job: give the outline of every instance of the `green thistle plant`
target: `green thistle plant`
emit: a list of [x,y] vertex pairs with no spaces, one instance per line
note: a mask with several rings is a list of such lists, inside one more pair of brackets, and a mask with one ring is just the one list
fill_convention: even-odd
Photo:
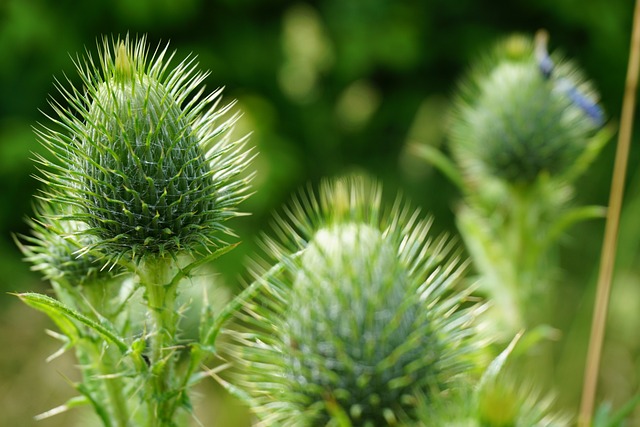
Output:
[[265,283],[260,297],[246,304],[239,320],[251,329],[233,333],[232,353],[242,366],[238,374],[242,392],[227,384],[246,399],[264,425],[302,426],[322,425],[380,426],[411,422],[417,394],[437,389],[446,390],[458,375],[472,368],[478,341],[471,326],[479,306],[463,307],[469,292],[456,289],[464,268],[452,244],[444,237],[435,238],[430,235],[431,220],[420,220],[418,213],[398,202],[385,216],[381,210],[381,190],[361,179],[349,179],[323,185],[319,198],[301,195],[287,211],[288,220],[277,220],[276,233],[280,240],[266,239],[266,248],[272,258],[281,261],[257,278]]
[[[200,87],[207,74],[197,71],[193,57],[170,69],[166,46],[150,56],[145,37],[133,42],[127,38],[104,42],[96,60],[90,55],[75,62],[84,87],[57,85],[64,101],[50,101],[57,117],[50,117],[51,127],[42,126],[36,133],[52,157],[38,156],[43,186],[35,218],[29,222],[34,234],[16,239],[27,260],[51,282],[57,298],[31,293],[17,295],[27,304],[49,315],[62,332],[53,335],[64,343],[58,354],[74,347],[84,376],[75,386],[81,396],[42,417],[83,404],[92,406],[104,426],[175,426],[184,424],[192,409],[188,389],[207,375],[198,372],[202,363],[215,353],[213,345],[220,329],[240,302],[234,300],[217,316],[208,304],[202,304],[197,339],[186,340],[180,331],[181,317],[190,307],[178,298],[181,281],[197,268],[236,247],[223,242],[220,234],[233,234],[224,221],[239,214],[235,207],[246,198],[252,174],[242,175],[252,158],[244,139],[231,140],[231,130],[237,116],[228,116],[233,103],[219,109],[220,89],[206,96]],[[208,285],[201,289],[206,302]]]
[[453,161],[430,147],[419,147],[419,154],[442,169],[463,190],[464,202],[458,209],[456,219],[458,227],[480,277],[479,288],[493,303],[488,311],[506,341],[519,331],[553,323],[554,287],[560,276],[557,261],[558,243],[569,227],[578,222],[604,216],[604,209],[597,206],[572,206],[573,182],[586,170],[612,135],[611,127],[603,127],[604,115],[597,102],[597,94],[576,66],[554,54],[547,54],[547,35],[543,30],[534,39],[519,35],[512,36],[499,43],[474,66],[462,83],[454,104],[449,133],[449,145]]
[[[453,105],[448,140],[452,160],[431,147],[418,147],[421,156],[437,166],[459,186],[464,198],[456,210],[456,223],[477,274],[478,292],[491,302],[485,317],[499,342],[507,342],[523,329],[547,338],[538,341],[535,347],[515,357],[513,378],[501,379],[483,395],[467,393],[460,399],[476,402],[471,410],[475,425],[544,425],[546,399],[539,400],[531,390],[567,387],[558,379],[563,372],[555,370],[560,348],[554,343],[562,334],[556,329],[560,311],[564,316],[566,302],[558,300],[563,280],[558,249],[569,228],[578,222],[605,216],[605,209],[598,206],[581,206],[573,204],[574,182],[586,171],[613,134],[612,126],[604,126],[605,118],[592,85],[574,64],[546,51],[548,34],[541,30],[534,39],[516,34],[499,43],[473,67],[462,83]],[[536,383],[530,390],[517,387],[522,372],[536,372]],[[487,409],[485,418],[477,416],[477,408],[483,405],[491,408],[502,407],[506,419],[495,418],[495,409]]]

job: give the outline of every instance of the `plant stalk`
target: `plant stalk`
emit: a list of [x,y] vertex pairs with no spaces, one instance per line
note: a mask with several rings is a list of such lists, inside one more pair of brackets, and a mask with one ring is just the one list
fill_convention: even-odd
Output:
[[[120,427],[128,427],[130,424],[130,417],[125,398],[122,393],[123,391],[123,383],[116,377],[102,378],[108,396],[115,419],[116,425]],[[97,369],[102,376],[114,375],[113,364],[113,360],[110,354],[110,349],[106,349],[103,355],[99,351],[95,351],[93,355],[94,361],[97,365]]]
[[149,336],[151,351],[149,357],[150,369],[153,377],[150,382],[152,387],[149,405],[149,427],[156,427],[173,425],[173,412],[175,407],[172,403],[175,397],[173,393],[174,357],[174,346],[176,342],[177,318],[175,303],[177,295],[177,284],[171,284],[172,274],[172,260],[160,257],[146,259],[139,272],[141,283],[145,288],[151,326]]
[[593,413],[602,348],[604,337],[609,300],[616,253],[619,225],[632,132],[638,81],[638,74],[640,70],[640,2],[637,0],[635,5],[632,34],[624,97],[622,107],[620,129],[619,133],[610,194],[609,205],[602,250],[590,338],[585,369],[585,377],[579,419],[579,427],[590,427]]

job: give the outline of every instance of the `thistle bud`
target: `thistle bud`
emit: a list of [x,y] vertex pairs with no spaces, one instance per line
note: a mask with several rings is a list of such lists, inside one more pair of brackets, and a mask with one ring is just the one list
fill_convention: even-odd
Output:
[[83,224],[76,221],[60,219],[60,214],[56,212],[56,208],[45,204],[40,204],[36,211],[38,219],[32,219],[28,221],[32,229],[32,234],[16,240],[27,261],[31,263],[33,270],[42,273],[45,279],[64,284],[76,286],[95,283],[112,279],[118,270],[105,268],[101,254],[85,251],[86,247],[91,246],[91,236],[82,234]]
[[535,44],[526,37],[515,36],[498,45],[492,54],[479,64],[463,84],[457,103],[451,134],[451,148],[459,163],[465,168],[469,177],[495,176],[510,182],[532,182],[543,172],[552,175],[561,175],[578,157],[604,120],[602,112],[597,103],[597,95],[575,67],[559,58],[552,59],[546,50],[546,33],[540,33]]
[[187,59],[169,72],[165,48],[149,58],[145,38],[133,43],[127,39],[113,42],[114,58],[108,42],[104,43],[98,67],[91,57],[76,64],[85,86],[83,90],[59,88],[70,106],[68,110],[59,104],[53,104],[67,133],[46,129],[39,132],[42,141],[56,156],[55,162],[42,161],[48,169],[43,180],[50,185],[44,190],[50,202],[73,206],[72,218],[86,224],[86,234],[96,237],[94,245],[112,257],[145,255],[192,249],[198,246],[216,244],[218,231],[230,231],[221,223],[236,214],[234,208],[243,199],[248,186],[248,178],[238,178],[250,160],[243,141],[230,141],[229,133],[235,118],[221,120],[229,108],[216,109],[220,90],[204,97],[197,89],[208,74],[196,71],[192,60]]
[[[303,199],[291,209],[291,222],[280,222],[278,236],[290,236],[283,242],[267,241],[275,259],[283,260],[284,272],[275,276],[263,275],[260,280],[266,281],[265,294],[254,304],[249,303],[243,320],[273,327],[271,331],[235,335],[243,343],[233,347],[241,361],[252,368],[239,373],[251,396],[250,404],[266,425],[324,425],[333,418],[346,417],[353,426],[392,425],[411,418],[416,392],[429,393],[433,387],[446,389],[452,380],[468,367],[473,347],[471,324],[475,309],[456,309],[466,296],[453,288],[462,274],[458,261],[449,257],[452,246],[444,239],[430,238],[430,221],[421,221],[407,209],[396,206],[387,218],[381,218],[379,189],[370,187],[361,179],[324,187],[319,201],[313,198]],[[274,296],[273,304],[265,303]],[[295,250],[294,256],[286,248]]]
[[556,411],[554,407],[555,400],[552,395],[542,395],[536,387],[526,381],[517,383],[513,378],[507,375],[501,375],[476,391],[476,401],[475,416],[479,425],[500,427],[505,426],[527,426],[550,425],[559,427],[572,425],[570,418],[565,413]]
[[293,282],[290,311],[285,319],[290,331],[283,339],[290,350],[291,370],[289,374],[298,391],[309,390],[319,402],[329,394],[358,425],[367,422],[377,425],[386,425],[385,410],[396,410],[404,395],[410,395],[411,386],[417,381],[424,381],[432,375],[440,345],[434,338],[427,317],[420,314],[421,304],[417,297],[412,302],[406,269],[397,259],[397,253],[391,242],[386,240],[381,231],[366,224],[349,223],[319,230],[303,254]]

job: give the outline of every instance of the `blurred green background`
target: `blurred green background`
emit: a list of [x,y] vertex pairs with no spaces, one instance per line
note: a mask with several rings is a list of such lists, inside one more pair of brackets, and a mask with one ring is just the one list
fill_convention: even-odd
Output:
[[[27,233],[24,218],[30,214],[32,197],[38,187],[31,152],[43,153],[31,128],[52,111],[46,100],[55,96],[54,77],[79,83],[70,56],[96,50],[96,42],[104,35],[147,35],[152,46],[169,41],[179,60],[192,53],[198,56],[201,67],[212,71],[206,82],[209,90],[225,85],[225,101],[236,99],[244,114],[237,127],[239,133],[252,132],[251,144],[257,147],[255,194],[242,208],[253,215],[235,220],[232,224],[244,244],[217,264],[222,280],[236,290],[244,273],[243,261],[256,249],[255,236],[268,230],[271,214],[303,185],[356,170],[367,172],[382,181],[391,200],[399,190],[417,205],[436,217],[435,229],[455,233],[453,211],[461,195],[440,173],[411,155],[412,144],[443,145],[447,110],[456,82],[476,55],[502,37],[517,32],[531,34],[543,27],[551,33],[551,49],[559,48],[577,61],[601,91],[603,106],[614,122],[619,116],[626,66],[633,5],[630,0],[482,0],[322,0],[311,2],[280,0],[95,0],[0,0],[0,291],[0,426],[36,426],[33,416],[64,402],[74,392],[66,382],[78,375],[69,356],[47,364],[43,361],[58,345],[43,332],[52,326],[44,316],[21,306],[8,292],[29,290],[46,291],[47,285],[24,264],[11,233]],[[637,138],[632,153],[620,244],[620,252],[603,365],[600,397],[618,405],[638,390],[640,371],[640,274],[638,263],[640,235],[640,183]],[[595,221],[573,228],[561,254],[566,279],[558,318],[564,334],[559,376],[566,385],[559,398],[563,405],[575,407],[579,394],[603,223]],[[590,172],[579,181],[576,202],[606,205],[615,146],[609,144]],[[233,417],[212,421],[215,410],[238,407],[229,398],[210,393],[215,387],[210,384],[201,388],[198,409],[204,425],[240,426],[247,422],[242,410],[232,409]],[[41,421],[39,426],[83,425],[81,412]]]

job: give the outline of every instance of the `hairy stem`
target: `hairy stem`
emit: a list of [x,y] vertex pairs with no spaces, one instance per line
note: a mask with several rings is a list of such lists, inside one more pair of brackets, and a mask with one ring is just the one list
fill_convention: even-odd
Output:
[[[82,366],[86,366],[88,370],[83,371],[84,380],[86,384],[94,384],[90,389],[102,395],[97,400],[105,403],[109,409],[104,412],[105,416],[111,416],[115,418],[102,421],[109,426],[126,427],[130,425],[130,416],[124,394],[123,396],[124,384],[117,376],[116,365],[113,352],[114,348],[105,348],[102,352],[101,348],[105,343],[100,340],[96,342],[89,340],[84,340],[76,348],[76,355]],[[91,283],[85,286],[85,292],[89,306],[87,310],[92,309],[103,315],[108,312],[107,308],[110,298],[103,295],[107,290],[107,283]],[[83,300],[77,288],[66,287],[53,280],[52,286],[58,297],[63,303],[82,311],[78,304]],[[108,321],[114,320],[108,317]],[[100,387],[101,383],[105,388]]]
[[141,284],[145,287],[150,325],[150,329],[148,333],[150,344],[150,352],[149,356],[150,370],[153,376],[150,382],[152,388],[149,403],[149,426],[169,426],[174,424],[173,419],[175,408],[173,401],[177,397],[173,389],[175,369],[175,349],[178,318],[176,308],[177,284],[171,284],[173,262],[169,258],[155,257],[146,260],[141,266],[139,273]]
[[112,413],[115,418],[115,425],[119,427],[126,427],[130,426],[130,417],[127,406],[125,397],[123,395],[124,385],[120,379],[114,375],[114,361],[109,348],[102,353],[96,348],[92,355],[93,360],[96,365],[96,369],[102,376],[101,380],[106,390]]

